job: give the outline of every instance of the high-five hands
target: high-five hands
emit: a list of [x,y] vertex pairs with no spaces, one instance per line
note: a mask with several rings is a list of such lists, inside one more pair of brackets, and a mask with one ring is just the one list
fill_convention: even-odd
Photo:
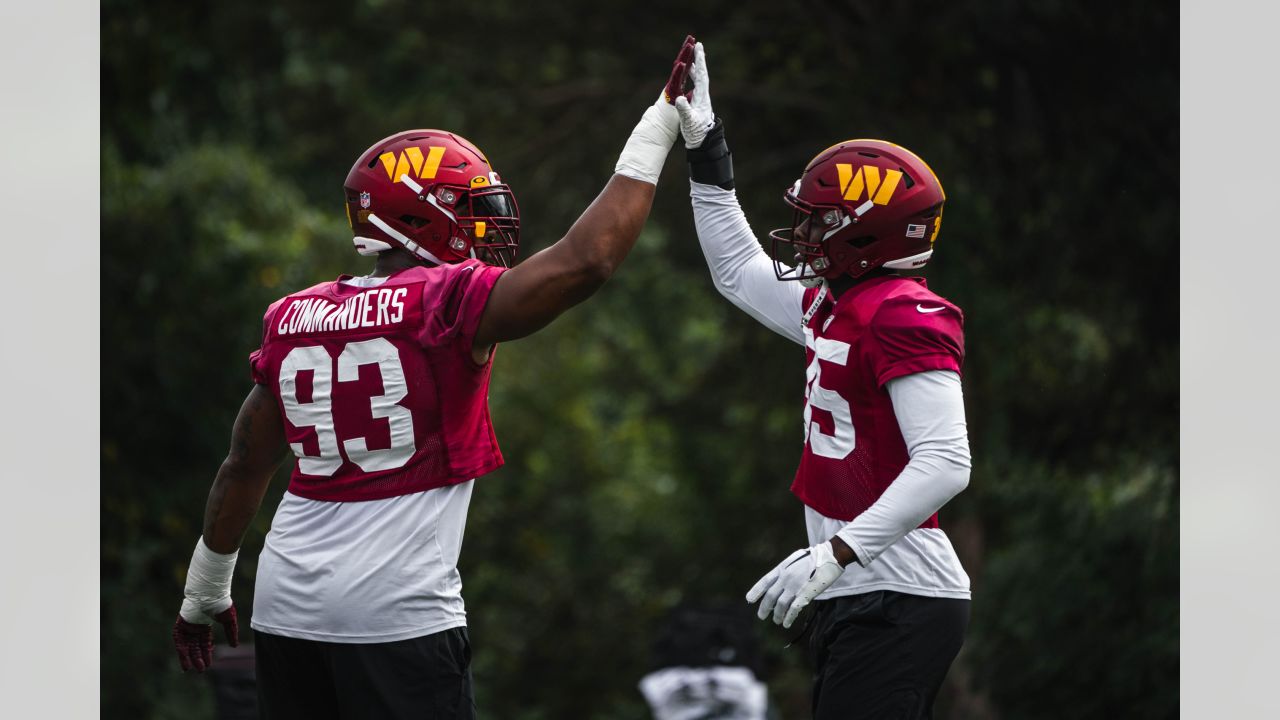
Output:
[[684,87],[689,77],[690,69],[694,62],[695,56],[695,48],[700,47],[701,43],[695,43],[695,38],[688,34],[673,64],[673,68],[667,84],[664,88],[662,99],[669,104],[675,103],[676,98],[683,95],[687,99],[692,97],[694,91],[685,91]]
[[[693,46],[693,60],[688,72],[693,84],[692,92],[676,95],[674,102],[680,118],[680,130],[685,140],[686,147],[692,149],[701,146],[709,130],[713,127],[715,120],[709,93],[709,78],[703,44],[699,42]],[[685,43],[692,40],[691,35]]]
[[760,602],[757,614],[760,619],[765,619],[772,613],[773,622],[789,629],[797,616],[812,600],[828,588],[845,570],[835,558],[830,542],[824,542],[810,548],[798,550],[790,555],[755,584],[745,596],[748,603]]
[[685,97],[683,89],[695,57],[695,44],[693,36],[687,36],[675,60],[667,82],[654,104],[648,107],[626,143],[615,167],[615,173],[637,180],[656,185],[667,155],[680,134],[681,128],[680,114],[672,103],[674,99]]

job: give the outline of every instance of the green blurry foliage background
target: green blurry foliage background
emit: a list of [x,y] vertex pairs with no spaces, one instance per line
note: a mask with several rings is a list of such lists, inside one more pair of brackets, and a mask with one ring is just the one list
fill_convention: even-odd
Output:
[[[340,186],[351,163],[374,140],[410,126],[448,128],[478,143],[519,196],[526,256],[558,239],[604,184],[629,130],[659,90],[686,31],[706,42],[716,112],[726,120],[742,203],[758,234],[791,220],[780,194],[818,150],[847,137],[889,138],[928,158],[949,198],[929,285],[966,310],[965,385],[974,467],[969,488],[941,513],[973,582],[973,616],[966,645],[937,704],[939,718],[1173,717],[1178,705],[1177,13],[1163,2],[597,3],[306,1],[191,3],[106,0],[102,4],[102,712],[108,718],[212,718],[212,695],[204,679],[178,673],[167,640],[208,488],[249,382],[247,364],[267,304],[283,294],[371,264],[351,251]],[[724,302],[711,285],[694,236],[681,150],[666,167],[651,218],[632,257],[598,295],[536,336],[499,348],[490,402],[508,464],[477,484],[462,558],[480,709],[487,718],[647,718],[636,683],[649,668],[649,645],[667,610],[680,602],[735,603],[761,573],[805,540],[800,504],[786,491],[800,449],[803,353]],[[801,651],[761,623],[772,701],[783,718],[807,717],[809,674]],[[282,472],[246,540],[233,593],[248,623],[257,553],[286,480]]]

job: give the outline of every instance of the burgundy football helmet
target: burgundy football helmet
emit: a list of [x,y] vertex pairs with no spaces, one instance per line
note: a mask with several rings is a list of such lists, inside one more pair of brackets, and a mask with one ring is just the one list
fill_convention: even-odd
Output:
[[[776,274],[780,280],[799,280],[810,286],[841,275],[857,278],[877,268],[909,269],[921,267],[929,260],[940,226],[945,194],[936,175],[920,157],[902,147],[882,140],[858,139],[841,142],[819,153],[806,167],[802,175],[784,194],[785,201],[794,208],[792,228],[771,231]],[[792,247],[797,265],[793,269],[777,260],[787,244]]]
[[460,136],[445,131],[425,129],[404,131],[380,140],[363,153],[352,167],[344,183],[347,212],[357,250],[365,256],[400,247],[434,264],[455,263],[471,258],[508,267],[514,265],[519,243],[519,212],[513,193],[492,169],[485,155],[474,145]]

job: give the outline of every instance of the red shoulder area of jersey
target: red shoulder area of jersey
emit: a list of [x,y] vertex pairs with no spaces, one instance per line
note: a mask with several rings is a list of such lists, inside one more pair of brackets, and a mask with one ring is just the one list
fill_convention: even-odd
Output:
[[878,383],[882,385],[895,377],[932,370],[950,370],[960,373],[964,355],[963,314],[956,305],[928,289],[923,278],[894,278],[860,297],[861,313],[868,318],[867,326],[871,335],[869,347],[877,357],[874,363]]
[[[939,314],[948,315],[962,323],[964,316],[957,306],[929,289],[924,278],[912,277],[887,276],[867,281],[854,286],[839,298],[834,311],[838,315],[853,315],[857,317],[860,325],[866,326],[888,322],[895,324],[930,324],[930,319]],[[811,295],[806,292],[805,301],[811,301]]]

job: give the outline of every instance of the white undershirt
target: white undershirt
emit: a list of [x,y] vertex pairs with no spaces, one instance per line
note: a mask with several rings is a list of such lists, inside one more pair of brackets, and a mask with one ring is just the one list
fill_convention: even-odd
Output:
[[308,499],[286,492],[277,510],[258,563],[252,629],[289,637],[343,643],[388,642],[422,636],[467,624],[457,564],[474,480],[459,484],[391,498],[359,502],[333,502]]
[[[938,597],[969,598],[969,580],[943,530],[917,527],[967,485],[970,461],[960,378],[952,371],[928,371],[893,379],[886,385],[911,460],[899,476],[872,506],[850,523],[827,517],[805,506],[806,527],[810,545],[826,541],[838,533],[856,551],[862,565],[852,563],[820,599],[884,589]],[[804,344],[802,325],[804,288],[798,283],[778,281],[770,258],[757,241],[733,191],[691,181],[691,198],[697,235],[717,290],[763,325],[798,344]]]

